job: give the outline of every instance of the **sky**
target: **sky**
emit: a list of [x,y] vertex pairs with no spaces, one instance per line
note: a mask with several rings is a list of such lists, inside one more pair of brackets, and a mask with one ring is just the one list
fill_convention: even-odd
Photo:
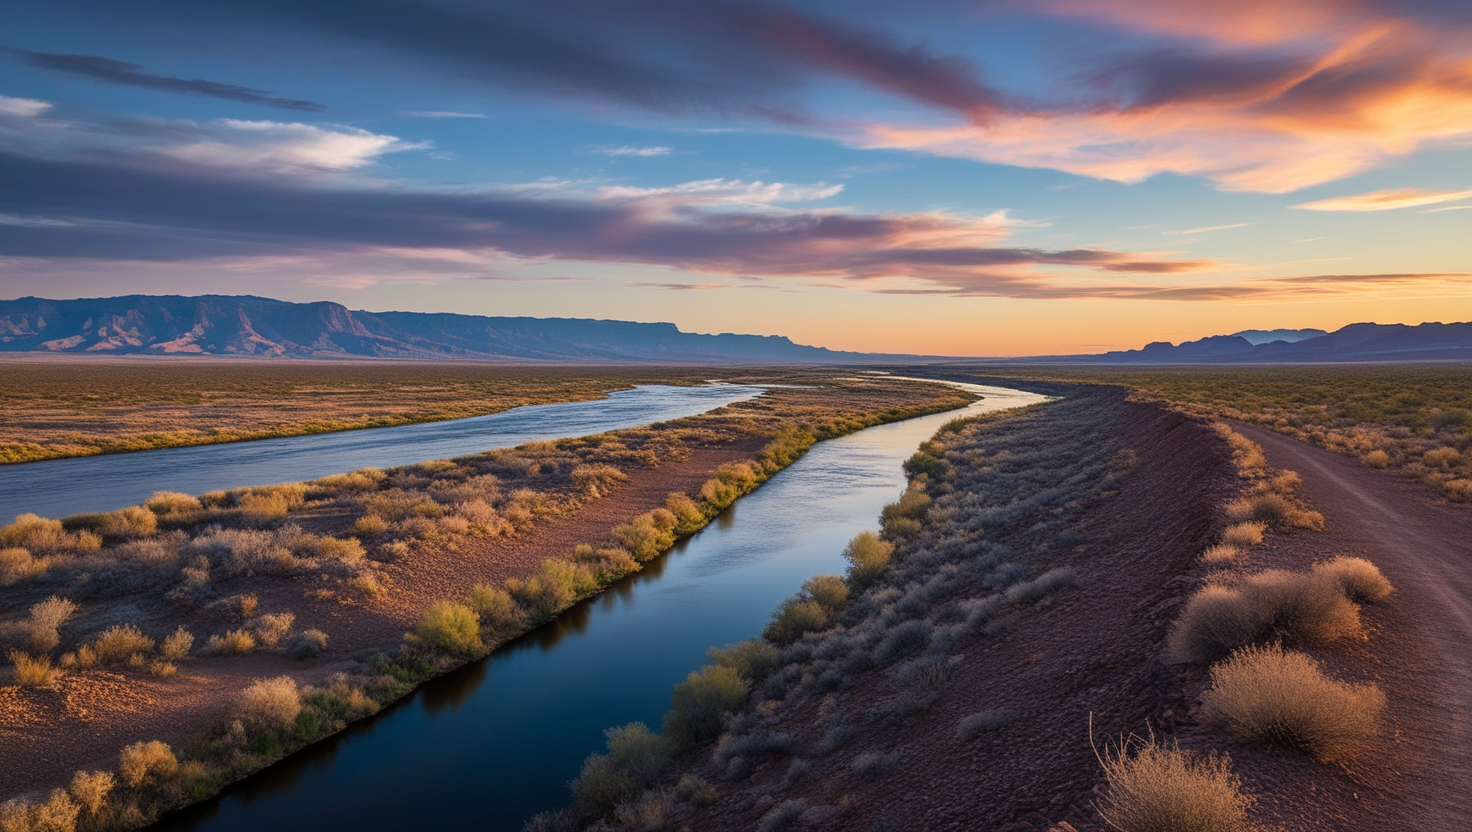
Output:
[[53,0],[11,4],[0,39],[0,298],[222,293],[340,302],[354,309],[671,321],[687,331],[774,334],[835,349],[969,356],[1081,353],[1257,329],[1472,320],[1472,4],[1464,0],[863,0],[753,3],[721,0],[541,0],[537,3],[373,0],[137,0],[129,3]]

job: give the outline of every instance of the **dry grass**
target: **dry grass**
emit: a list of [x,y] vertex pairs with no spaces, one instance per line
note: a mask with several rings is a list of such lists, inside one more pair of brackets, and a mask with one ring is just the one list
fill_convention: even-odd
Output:
[[111,627],[98,636],[90,646],[98,664],[106,665],[127,663],[135,657],[144,655],[153,650],[154,640],[143,633],[135,624],[124,624]]
[[1236,563],[1241,560],[1246,553],[1243,548],[1223,543],[1208,548],[1201,553],[1200,560],[1204,563],[1210,565],[1220,565]]
[[136,789],[148,784],[160,782],[173,777],[178,772],[178,760],[169,745],[159,741],[137,742],[126,747],[120,752],[118,770],[119,776],[128,787]]
[[104,806],[107,798],[115,786],[116,779],[112,773],[107,771],[77,771],[74,776],[69,787],[70,793],[89,817],[97,814]]
[[43,686],[50,683],[54,673],[49,656],[43,656],[33,657],[19,651],[14,651],[9,655],[13,665],[13,679],[16,686],[27,687]]
[[1326,763],[1352,758],[1364,752],[1378,733],[1379,716],[1385,705],[1385,695],[1374,685],[1353,685],[1327,678],[1312,657],[1273,646],[1244,648],[1211,669],[1212,686],[1204,698],[1209,714],[1243,739],[1300,751]]
[[1223,545],[1243,550],[1261,544],[1266,526],[1260,522],[1242,522],[1230,526],[1224,531],[1221,541]]
[[302,709],[301,695],[295,682],[289,675],[255,681],[241,693],[236,702],[235,713],[247,726],[259,729],[274,730],[286,730],[294,724]]
[[256,648],[256,640],[249,632],[239,629],[235,629],[222,634],[212,635],[206,643],[205,652],[210,655],[232,655],[248,653]]
[[1323,575],[1338,581],[1348,598],[1358,603],[1367,603],[1382,600],[1393,592],[1394,588],[1373,563],[1362,558],[1341,556],[1330,560],[1314,564],[1312,569],[1315,574]]
[[39,653],[47,654],[57,647],[60,640],[59,629],[78,609],[77,605],[68,600],[53,595],[46,600],[31,607],[29,615],[29,637],[32,649]]
[[1276,640],[1310,646],[1318,646],[1361,633],[1358,607],[1347,597],[1339,581],[1328,575],[1271,570],[1244,577],[1231,585],[1211,584],[1191,596],[1167,640],[1170,652],[1180,660],[1197,663],[1211,663],[1244,646]]
[[1121,832],[1251,832],[1247,812],[1253,801],[1241,792],[1240,781],[1231,771],[1229,758],[1218,754],[1196,755],[1163,745],[1152,738],[1123,743],[1100,756],[1108,788],[1099,812],[1110,827]]
[[179,626],[174,633],[164,639],[160,646],[160,653],[163,658],[170,661],[177,661],[187,658],[193,645],[194,637],[185,627]]

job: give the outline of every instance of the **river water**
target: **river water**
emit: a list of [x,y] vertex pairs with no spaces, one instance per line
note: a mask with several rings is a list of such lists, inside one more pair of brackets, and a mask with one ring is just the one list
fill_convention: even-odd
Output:
[[699,387],[648,385],[612,392],[605,399],[522,407],[485,416],[421,424],[119,454],[44,461],[0,467],[0,525],[24,511],[51,517],[108,510],[139,504],[159,489],[198,494],[213,490],[308,480],[367,467],[387,467],[472,454],[536,441],[589,435],[690,416],[761,395],[758,387],[719,384]]
[[1045,397],[1007,389],[957,384],[985,397],[966,409],[872,428],[821,444],[707,527],[637,573],[487,658],[431,682],[381,714],[253,776],[216,798],[165,818],[157,828],[198,832],[248,832],[318,829],[469,829],[516,832],[530,815],[568,802],[566,786],[587,754],[602,750],[603,729],[637,720],[658,728],[674,684],[702,664],[707,648],[755,636],[778,604],[815,573],[842,572],[841,548],[855,533],[875,527],[880,508],[902,494],[905,482],[900,463],[950,418],[1034,404]]

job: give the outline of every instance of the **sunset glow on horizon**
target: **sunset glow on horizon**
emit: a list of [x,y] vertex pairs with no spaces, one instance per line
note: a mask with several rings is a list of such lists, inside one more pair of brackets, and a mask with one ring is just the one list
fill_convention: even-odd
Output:
[[0,44],[0,281],[5,298],[218,293],[339,302],[355,309],[672,321],[687,331],[773,334],[841,350],[980,356],[1098,352],[1245,330],[1472,319],[1472,5],[1451,0],[1198,0],[1171,4],[1141,0],[711,3],[554,1],[530,5],[473,2],[149,2],[131,5],[63,0],[14,13]]

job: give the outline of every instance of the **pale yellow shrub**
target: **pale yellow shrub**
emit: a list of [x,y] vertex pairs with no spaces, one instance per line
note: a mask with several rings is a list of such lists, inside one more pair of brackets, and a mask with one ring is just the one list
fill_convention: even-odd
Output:
[[139,788],[145,785],[158,783],[173,777],[178,771],[178,761],[169,745],[157,740],[135,743],[126,747],[120,752],[118,771],[123,782],[131,788]]

